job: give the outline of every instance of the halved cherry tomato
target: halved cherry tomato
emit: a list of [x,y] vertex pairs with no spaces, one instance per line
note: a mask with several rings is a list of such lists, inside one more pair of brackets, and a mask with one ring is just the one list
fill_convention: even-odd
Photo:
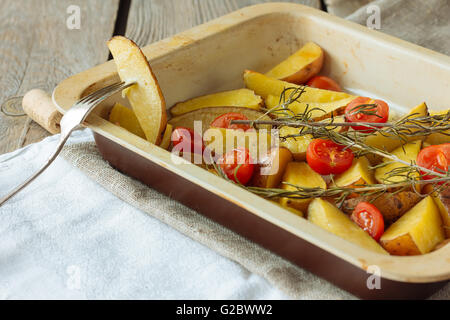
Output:
[[365,231],[374,239],[378,242],[384,231],[384,220],[383,216],[380,212],[375,206],[370,203],[366,202],[359,202],[351,215],[351,219],[357,224]]
[[219,128],[236,129],[241,129],[245,131],[251,128],[251,126],[247,124],[230,124],[231,120],[249,120],[245,115],[240,113],[239,113],[232,112],[221,115],[212,121],[210,126],[213,127]]
[[176,150],[190,153],[202,153],[204,149],[203,140],[201,136],[190,128],[182,127],[178,127],[173,130],[171,137],[171,139],[173,146]]
[[353,153],[349,148],[345,148],[345,146],[337,144],[331,140],[323,139],[314,139],[309,145],[307,149],[306,158],[307,162],[312,169],[321,175],[338,174],[347,170],[351,166],[354,157]]
[[[350,102],[347,106],[345,110],[345,118],[347,122],[357,122],[380,123],[386,123],[389,117],[389,107],[387,103],[381,100],[376,100],[366,97],[358,97]],[[353,129],[359,131],[370,132],[374,130],[365,126],[352,126]]]
[[315,76],[309,80],[306,84],[311,87],[316,88],[327,90],[336,91],[341,92],[342,91],[340,87],[337,82],[330,78],[325,76]]
[[217,163],[228,178],[240,184],[245,185],[249,182],[252,177],[254,170],[254,164],[252,163],[249,151],[247,148],[237,148],[230,151],[218,159]]
[[[434,171],[438,173],[445,174],[449,170],[450,160],[450,143],[447,143],[439,145],[433,145],[425,148],[420,151],[417,157],[416,161],[417,165],[430,170]],[[434,176],[431,174],[427,174],[423,172],[423,179],[427,180],[436,178],[440,178],[438,176]]]

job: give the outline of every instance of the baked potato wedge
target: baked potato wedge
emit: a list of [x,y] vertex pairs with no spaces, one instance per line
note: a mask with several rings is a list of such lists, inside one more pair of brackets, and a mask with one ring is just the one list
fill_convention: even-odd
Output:
[[[321,175],[312,170],[306,162],[291,162],[288,163],[283,176],[282,181],[290,184],[299,186],[304,187],[319,187],[325,189],[327,187],[325,182]],[[309,204],[312,200],[311,198],[305,199],[300,199],[283,197],[279,200],[281,205],[285,207],[291,207],[306,213]],[[285,190],[292,191],[296,190],[296,188],[290,185],[282,183],[281,188]]]
[[[304,102],[294,101],[290,103],[287,110],[282,110],[279,106],[280,99],[279,96],[269,95],[265,100],[266,108],[270,110],[276,110],[275,117],[281,117],[292,116],[292,114],[301,114],[309,111],[311,119],[317,121],[332,117],[341,115],[344,111],[347,104],[351,102],[355,97],[352,96],[347,98],[336,101],[328,102]],[[321,90],[320,88],[315,90]]]
[[380,239],[380,243],[387,251],[393,255],[416,255],[428,253],[438,244],[445,240],[441,217],[438,208],[430,195],[422,200],[387,229]]
[[240,147],[249,149],[251,159],[254,163],[258,163],[260,158],[266,155],[267,151],[272,149],[272,137],[269,131],[263,130],[246,130],[248,131],[220,128],[210,128],[204,132],[203,139],[206,147],[217,156],[217,155],[221,155],[234,149]]
[[370,164],[366,157],[362,156],[354,159],[352,165],[349,169],[342,173],[335,176],[333,180],[332,186],[345,187],[349,187],[357,185],[370,184],[374,184],[375,180],[373,176],[373,172],[370,168]]
[[[308,146],[311,142],[313,140],[312,136],[308,134],[304,135],[296,136],[299,132],[300,128],[284,126],[279,128],[280,146],[286,148],[290,150],[293,156],[296,161],[306,161],[306,153]],[[331,126],[329,128],[338,132],[345,130],[344,127]],[[344,122],[344,117],[339,116],[334,119],[335,122]],[[322,120],[325,121],[330,122],[330,118],[326,120]]]
[[289,137],[287,136],[298,134],[300,128],[290,127],[280,127],[279,132],[280,142],[280,146],[288,149],[292,154],[295,160],[300,161],[306,161],[306,154],[307,148],[313,139],[311,135],[305,135],[293,137]]
[[287,149],[282,147],[280,148],[275,147],[271,149],[269,153],[265,156],[261,158],[252,178],[251,185],[258,187],[267,188],[276,188],[280,183],[288,163],[292,162],[293,158],[291,152]]
[[[438,208],[441,215],[442,220],[445,234],[447,238],[450,238],[450,187],[447,187],[441,190],[436,191],[432,193],[433,200],[434,200]],[[431,193],[433,188],[431,185],[427,185],[424,189],[425,194]]]
[[[219,116],[231,112],[241,113],[251,120],[272,120],[269,116],[259,111],[243,107],[212,107],[208,108],[203,108],[192,111],[173,118],[168,121],[174,128],[179,127],[185,127],[189,128],[194,129],[194,121],[201,121],[202,133],[203,133],[209,128],[212,121]],[[268,129],[271,127],[267,125],[259,125],[257,129]],[[200,132],[199,127],[197,132]]]
[[420,195],[413,191],[402,191],[394,194],[390,193],[385,193],[380,196],[360,196],[348,199],[344,201],[341,209],[347,214],[351,214],[358,203],[363,202],[367,202],[371,203],[378,208],[383,216],[385,222],[388,226],[394,222],[418,203],[422,198]]
[[323,50],[316,44],[312,42],[308,42],[299,50],[277,65],[265,74],[266,76],[285,81],[298,84],[302,84],[312,77],[319,73],[322,67],[324,58]]
[[133,111],[131,109],[124,106],[119,103],[116,103],[111,110],[109,116],[109,121],[124,128],[130,132],[146,140],[145,134],[141,127],[137,118]]
[[[389,135],[378,132],[376,134],[365,137],[365,144],[383,150],[390,152],[395,149],[401,146],[405,141]],[[405,117],[412,117],[410,118],[428,116],[428,109],[426,104],[422,103],[411,110]],[[374,165],[378,164],[382,161],[382,157],[374,154],[368,154],[367,157],[371,164]],[[409,137],[404,137],[406,141],[410,141],[417,140],[418,137],[411,136]]]
[[277,96],[279,97],[286,88],[292,88],[297,89],[304,88],[305,92],[301,96],[300,102],[319,103],[325,103],[347,99],[351,97],[355,98],[357,97],[346,93],[319,89],[306,86],[297,85],[283,81],[268,77],[258,72],[246,70],[244,73],[244,82],[247,88],[253,90],[258,95],[265,99],[270,95]]
[[304,213],[301,211],[292,207],[287,207],[281,206],[285,209],[298,216],[303,217],[304,217]]
[[159,146],[162,148],[167,150],[169,148],[171,141],[171,136],[173,131],[173,127],[171,124],[167,124],[161,142]]
[[118,73],[122,81],[134,81],[137,83],[126,90],[126,95],[130,103],[142,129],[148,141],[155,144],[159,144],[162,132],[166,129],[166,112],[165,101],[157,80],[152,71],[147,59],[140,49],[133,41],[122,36],[114,36],[107,44],[117,66]]
[[[450,130],[449,130],[444,133],[446,134],[440,133],[433,133],[426,137],[424,141],[424,144],[435,145],[447,143],[450,143]],[[431,115],[444,115],[446,114],[450,111],[448,110],[444,111],[438,112],[430,112]]]
[[433,250],[434,251],[436,251],[450,244],[450,239],[447,239],[437,245],[436,246]]
[[383,254],[388,254],[369,234],[362,229],[340,210],[328,201],[316,197],[310,204],[308,210],[308,220],[313,223],[334,234],[346,240],[372,251]]
[[304,217],[304,213],[298,210],[291,207],[282,206],[280,203],[274,200],[268,200],[270,201],[282,208],[291,212],[298,216],[303,217]]
[[235,90],[220,92],[198,97],[186,101],[180,102],[170,108],[170,112],[172,116],[177,116],[203,108],[222,107],[230,106],[231,107],[242,107],[259,110],[263,104],[262,98],[254,93],[252,90],[246,89],[239,89]]
[[[392,160],[386,158],[382,161],[387,165],[377,168],[375,171],[375,178],[379,183],[390,184],[400,182],[405,180],[407,173],[395,172],[394,176],[391,175],[392,171],[401,168],[408,167],[398,162],[392,162]],[[400,159],[411,163],[416,160],[417,156],[421,149],[422,141],[420,140],[416,140],[399,147],[391,152],[391,154],[396,156]]]
[[307,107],[310,110],[314,109],[311,114],[312,119],[318,120],[342,113],[348,103],[357,97],[346,93],[319,89],[306,86],[301,86],[272,78],[256,72],[248,70],[244,72],[244,80],[246,87],[252,90],[257,94],[261,96],[265,99],[266,107],[270,109],[278,110],[277,106],[279,105],[281,93],[288,88],[293,88],[285,92],[286,100],[294,90],[303,88],[304,92],[295,102],[291,103],[288,107],[290,111],[279,112],[281,117],[287,114],[295,114],[304,113]]

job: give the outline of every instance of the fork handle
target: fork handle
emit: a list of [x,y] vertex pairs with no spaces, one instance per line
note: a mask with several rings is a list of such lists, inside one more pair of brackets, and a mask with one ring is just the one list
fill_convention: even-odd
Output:
[[3,203],[4,203],[28,185],[34,180],[44,171],[48,168],[53,161],[54,161],[61,151],[64,145],[68,139],[72,131],[67,134],[63,136],[61,134],[61,137],[55,150],[43,166],[36,172],[25,181],[21,184],[12,190],[5,196],[0,199],[0,207],[1,207]]

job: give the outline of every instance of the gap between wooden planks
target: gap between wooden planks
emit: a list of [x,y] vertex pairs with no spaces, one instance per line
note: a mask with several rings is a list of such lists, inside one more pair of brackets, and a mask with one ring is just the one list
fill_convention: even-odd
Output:
[[[22,95],[30,89],[39,88],[50,93],[60,81],[74,74],[106,61],[109,55],[105,42],[114,34],[124,34],[141,45],[160,40],[192,27],[246,6],[270,1],[266,0],[93,0],[2,0],[0,4],[0,87],[4,90],[0,91],[0,104],[12,96]],[[7,117],[0,112],[0,155],[40,140],[49,135],[46,131],[27,117]],[[79,31],[67,29],[66,21],[69,16],[67,10],[70,5],[80,6],[81,12],[81,23]],[[292,0],[284,2],[293,2],[321,8],[320,0]]]
[[[40,88],[50,93],[57,83],[74,74],[106,61],[108,57],[108,51],[105,42],[112,36],[119,4],[118,0],[2,0],[0,4],[0,86],[2,90],[0,94],[0,104],[12,96],[22,95],[32,88]],[[26,117],[7,117],[0,112],[0,154],[12,151],[27,144],[38,141],[49,135],[46,131]],[[65,22],[69,16],[67,10],[70,5],[80,6],[80,29],[69,30]]]

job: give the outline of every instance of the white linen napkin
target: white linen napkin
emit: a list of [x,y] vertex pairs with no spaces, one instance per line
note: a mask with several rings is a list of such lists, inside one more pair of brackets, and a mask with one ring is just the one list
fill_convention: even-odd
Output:
[[[114,196],[62,158],[58,158],[54,164],[39,178],[0,209],[0,298],[33,298],[142,299],[287,299],[285,294],[271,286],[268,281],[237,264]],[[382,31],[448,54],[448,15],[450,8],[446,0],[415,1],[397,0],[379,0],[373,3],[382,8]],[[53,149],[58,136],[53,136],[39,143],[0,157],[0,196],[25,179],[44,162]],[[348,299],[354,297],[304,270],[293,267],[291,277],[280,277],[276,274],[290,269],[286,264],[281,269],[274,265],[263,273],[271,283],[277,283],[293,296],[302,299]],[[357,3],[368,4],[368,0],[327,0],[333,7],[334,13],[345,15],[355,8]],[[88,129],[74,134],[68,143],[75,144],[93,140]],[[368,15],[364,7],[347,18],[364,25]],[[432,299],[450,299],[450,283],[435,295]],[[299,279],[295,284],[282,283],[281,278]],[[165,213],[156,205],[154,210],[160,210],[153,216],[161,216]]]
[[[248,271],[238,264],[185,236],[156,219],[129,205],[105,190],[66,161],[63,157],[59,157],[38,179],[0,208],[0,299],[237,299],[287,299],[286,295],[274,288],[264,279]],[[30,145],[14,152],[0,156],[0,194],[4,194],[35,171],[45,160],[53,149],[59,136],[52,136],[37,144]],[[68,144],[92,141],[92,136],[88,129],[74,133]]]

